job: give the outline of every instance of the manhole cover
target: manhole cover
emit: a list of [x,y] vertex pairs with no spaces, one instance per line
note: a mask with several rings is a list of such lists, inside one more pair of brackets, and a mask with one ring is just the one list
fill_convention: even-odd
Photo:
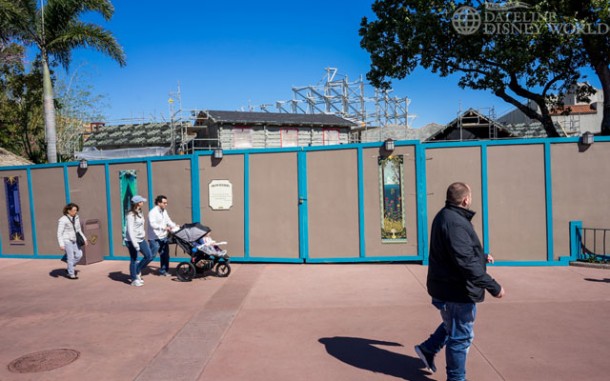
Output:
[[52,349],[54,350],[49,350],[37,352],[25,355],[9,363],[8,367],[9,371],[16,373],[33,373],[53,370],[67,365],[75,361],[80,356],[80,352],[70,349]]

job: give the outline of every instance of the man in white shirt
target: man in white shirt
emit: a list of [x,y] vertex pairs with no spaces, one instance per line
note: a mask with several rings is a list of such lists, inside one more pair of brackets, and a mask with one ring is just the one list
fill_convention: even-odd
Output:
[[168,203],[167,201],[167,197],[163,195],[158,195],[155,200],[155,207],[151,209],[148,215],[149,224],[148,225],[148,230],[149,244],[154,257],[159,252],[160,260],[160,264],[159,275],[164,276],[171,276],[168,272],[169,268],[169,255],[168,232],[178,227],[170,218],[166,209]]

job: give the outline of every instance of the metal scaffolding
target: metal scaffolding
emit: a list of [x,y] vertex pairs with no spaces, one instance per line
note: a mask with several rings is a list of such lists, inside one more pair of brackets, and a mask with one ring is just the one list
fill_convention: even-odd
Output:
[[[384,127],[388,125],[400,125],[410,128],[416,116],[407,112],[411,100],[406,97],[391,97],[392,89],[383,90],[374,88],[374,96],[366,96],[365,91],[365,84],[361,75],[355,82],[350,82],[347,75],[337,75],[338,69],[328,67],[324,78],[318,84],[301,87],[292,87],[293,99],[284,101],[277,101],[273,104],[265,104],[258,106],[262,111],[269,112],[315,114],[334,114],[354,122],[363,128],[378,127]],[[275,110],[271,109],[275,106]]]

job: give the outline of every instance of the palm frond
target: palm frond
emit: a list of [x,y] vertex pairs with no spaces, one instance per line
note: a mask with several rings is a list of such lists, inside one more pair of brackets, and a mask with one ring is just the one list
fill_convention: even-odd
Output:
[[84,12],[97,12],[106,20],[110,20],[114,12],[114,8],[112,4],[109,0],[49,0],[45,8],[45,29],[51,31],[59,29],[60,31],[69,21],[78,19]]
[[0,0],[0,40],[5,40],[12,38],[17,38],[28,42],[34,40],[35,30],[35,26],[33,29],[33,23],[36,18],[36,4],[35,0]]
[[79,22],[78,21],[70,24],[64,29],[62,34],[47,42],[47,46],[48,52],[56,58],[66,69],[70,61],[70,53],[74,48],[85,47],[92,48],[108,56],[118,62],[120,66],[126,65],[126,59],[124,51],[112,34],[112,33],[97,25]]

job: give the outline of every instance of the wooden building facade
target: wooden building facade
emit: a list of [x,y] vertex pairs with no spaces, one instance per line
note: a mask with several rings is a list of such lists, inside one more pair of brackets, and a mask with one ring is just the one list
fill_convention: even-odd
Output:
[[350,132],[357,125],[350,121],[334,115],[318,114],[302,114],[226,111],[198,111],[194,126],[189,129],[189,133],[195,133],[197,138],[193,141],[195,149],[215,148],[220,147],[224,149],[273,148],[309,146],[324,146],[350,143]]

